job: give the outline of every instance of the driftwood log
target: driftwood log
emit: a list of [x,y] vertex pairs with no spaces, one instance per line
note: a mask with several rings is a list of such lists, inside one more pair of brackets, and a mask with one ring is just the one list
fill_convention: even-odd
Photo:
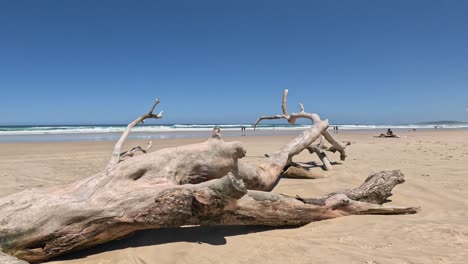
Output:
[[161,114],[153,114],[154,107],[159,103],[158,99],[149,113],[140,117],[129,125],[116,145],[111,159],[105,170],[98,174],[61,186],[30,189],[15,194],[0,198],[0,249],[4,254],[0,254],[0,263],[40,262],[70,252],[93,246],[126,236],[138,230],[189,225],[266,225],[271,226],[300,225],[315,221],[356,214],[401,214],[414,213],[419,209],[412,207],[395,207],[384,205],[396,184],[404,182],[404,175],[398,171],[381,172],[370,176],[362,186],[352,190],[334,193],[318,198],[301,198],[266,192],[272,189],[283,171],[293,157],[308,147],[325,132],[328,126],[328,121],[316,120],[312,126],[272,155],[264,163],[253,165],[243,161],[246,151],[240,142],[225,142],[221,138],[219,129],[215,129],[211,138],[201,143],[163,149],[122,160],[120,156],[122,146],[132,127],[148,118],[161,118]]

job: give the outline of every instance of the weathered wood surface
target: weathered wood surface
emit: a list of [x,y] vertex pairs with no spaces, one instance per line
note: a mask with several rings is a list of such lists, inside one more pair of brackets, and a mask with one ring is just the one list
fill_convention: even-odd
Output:
[[[354,190],[333,193],[320,198],[298,198],[262,191],[248,191],[242,181],[230,173],[221,178],[197,184],[170,185],[135,184],[126,188],[120,184],[126,181],[129,186],[131,178],[118,179],[91,183],[89,180],[55,189],[38,189],[19,193],[1,201],[2,214],[0,218],[3,224],[0,230],[2,251],[28,261],[40,261],[72,251],[110,241],[127,235],[137,230],[188,225],[300,225],[315,221],[356,214],[404,214],[417,212],[418,208],[408,207],[395,207],[382,205],[390,195],[394,186],[405,181],[400,171],[391,171],[378,173],[368,178],[364,184]],[[145,180],[139,177],[136,182]],[[86,190],[90,187],[94,192]]]
[[12,256],[8,255],[4,253],[0,252],[0,263],[3,264],[26,264],[29,262],[24,261]]

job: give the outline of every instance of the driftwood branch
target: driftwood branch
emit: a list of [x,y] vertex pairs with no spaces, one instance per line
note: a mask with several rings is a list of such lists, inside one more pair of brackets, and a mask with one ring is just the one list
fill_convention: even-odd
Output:
[[[286,88],[283,93],[282,102],[282,109],[283,113],[282,115],[264,116],[259,117],[256,121],[253,126],[255,131],[257,125],[263,120],[287,119],[288,123],[292,125],[296,123],[297,119],[301,118],[310,119],[314,124],[321,121],[321,120],[318,114],[305,112],[303,104],[299,102],[300,109],[300,113],[293,113],[289,114],[287,108],[287,97],[288,91]],[[321,133],[329,143],[333,146],[334,150],[340,152],[340,158],[343,162],[346,157],[346,146],[348,145],[342,143],[335,139],[333,135],[326,130]]]
[[[292,158],[304,150],[308,147],[321,136],[323,132],[327,130],[328,126],[328,120],[319,120],[311,126],[285,145],[279,150],[267,156],[267,159],[259,164],[255,165],[246,162],[242,159],[238,161],[237,177],[243,180],[249,190],[254,190],[271,191],[278,182],[280,177],[286,170],[291,163]],[[317,178],[321,176],[314,173],[306,171],[297,167],[289,170],[286,174],[286,176],[299,178],[300,177]]]
[[133,157],[137,152],[141,152],[146,154],[148,151],[152,146],[152,141],[149,141],[147,146],[146,149],[144,149],[140,146],[135,147],[128,151],[125,151],[120,154],[120,161],[121,161],[128,157]]
[[149,112],[139,117],[128,125],[118,141],[117,142],[114,147],[110,161],[108,162],[107,169],[111,168],[117,164],[121,161],[121,156],[122,150],[121,152],[122,147],[128,136],[129,135],[132,128],[140,123],[144,123],[145,118],[146,119],[158,119],[162,118],[162,110],[160,113],[156,114],[153,113],[155,108],[159,103],[159,99],[156,99]]
[[290,164],[293,157],[301,152],[309,146],[316,140],[319,138],[323,131],[325,131],[328,127],[328,121],[324,120],[316,123],[285,145],[279,150],[268,156],[266,160],[256,166],[242,160],[238,160],[238,177],[244,181],[248,189],[257,190],[269,191],[273,189],[285,168]]
[[331,171],[333,167],[332,166],[324,150],[325,149],[323,140],[323,136],[321,136],[320,141],[320,143],[316,145],[312,145],[307,148],[310,154],[315,153],[319,158],[322,161],[324,170]]

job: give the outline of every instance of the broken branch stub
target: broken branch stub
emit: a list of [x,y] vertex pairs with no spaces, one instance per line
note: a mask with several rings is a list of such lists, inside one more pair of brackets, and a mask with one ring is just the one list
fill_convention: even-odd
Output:
[[146,154],[151,147],[152,145],[152,141],[149,141],[146,149],[144,149],[140,146],[135,147],[128,151],[125,151],[120,154],[120,161],[124,160],[127,157],[133,157],[137,152],[141,152],[145,154]]

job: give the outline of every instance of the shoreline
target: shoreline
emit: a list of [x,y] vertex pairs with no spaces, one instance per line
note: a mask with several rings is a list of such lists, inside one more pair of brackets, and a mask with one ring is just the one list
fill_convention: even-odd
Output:
[[[7,143],[59,142],[89,142],[112,141],[117,141],[123,132],[107,132],[105,133],[64,133],[42,134],[29,134],[7,135],[0,135],[0,144]],[[158,140],[163,139],[206,138],[210,136],[211,131],[203,130],[196,130],[194,131],[146,132],[132,131],[127,139],[132,140]],[[245,133],[246,137],[282,136],[297,135],[307,128],[301,129],[296,128],[292,129],[268,129],[262,128],[255,131],[251,129],[247,129]],[[392,128],[395,134],[402,135],[419,132],[457,131],[468,131],[468,128],[418,128],[415,132],[405,128]],[[380,128],[376,129],[340,129],[338,134],[366,134],[366,133],[378,135],[387,131]],[[221,131],[223,137],[228,138],[237,137],[241,137],[241,132],[237,130],[226,129]],[[333,129],[329,128],[329,132],[333,133]]]

